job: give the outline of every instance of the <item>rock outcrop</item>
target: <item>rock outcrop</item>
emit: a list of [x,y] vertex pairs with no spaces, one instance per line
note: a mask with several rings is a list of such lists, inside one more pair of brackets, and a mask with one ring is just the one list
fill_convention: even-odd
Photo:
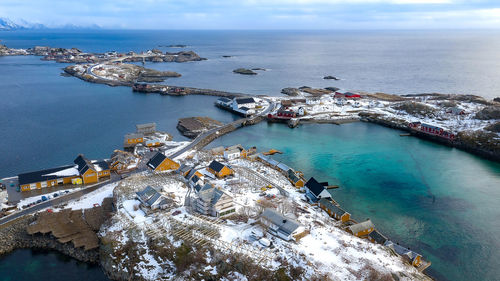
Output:
[[284,88],[281,90],[281,94],[282,93],[289,96],[296,96],[300,95],[300,90],[296,88],[287,87],[289,88]]
[[179,119],[179,121],[177,125],[177,129],[185,136],[190,138],[194,138],[203,132],[223,125],[222,123],[216,120],[212,119],[208,117],[190,117],[188,118],[183,118]]
[[477,113],[476,113],[475,117],[476,119],[485,120],[496,119],[500,119],[500,106],[487,106]]
[[328,75],[329,76],[324,76],[323,79],[328,80],[340,80],[340,79],[334,76]]
[[258,74],[250,69],[243,68],[239,68],[232,71],[235,73],[246,75],[256,75]]

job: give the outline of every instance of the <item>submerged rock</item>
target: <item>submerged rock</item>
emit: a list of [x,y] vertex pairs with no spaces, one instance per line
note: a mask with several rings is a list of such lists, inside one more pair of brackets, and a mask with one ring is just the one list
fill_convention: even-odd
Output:
[[246,75],[256,75],[258,74],[250,69],[243,68],[239,68],[232,71],[235,73]]

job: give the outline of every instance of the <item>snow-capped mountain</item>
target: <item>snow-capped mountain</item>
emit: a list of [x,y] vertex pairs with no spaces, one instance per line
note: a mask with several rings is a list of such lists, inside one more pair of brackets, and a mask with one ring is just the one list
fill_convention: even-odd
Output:
[[43,25],[38,23],[31,23],[24,20],[20,20],[16,22],[13,21],[7,18],[0,17],[0,31],[5,30],[10,30],[31,29],[40,29],[47,28]]

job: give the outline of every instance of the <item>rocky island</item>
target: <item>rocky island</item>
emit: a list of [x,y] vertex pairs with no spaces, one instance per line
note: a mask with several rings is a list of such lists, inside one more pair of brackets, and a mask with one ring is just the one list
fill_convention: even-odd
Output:
[[257,72],[254,71],[250,69],[244,68],[239,68],[232,71],[234,72],[234,73],[246,75],[257,75]]

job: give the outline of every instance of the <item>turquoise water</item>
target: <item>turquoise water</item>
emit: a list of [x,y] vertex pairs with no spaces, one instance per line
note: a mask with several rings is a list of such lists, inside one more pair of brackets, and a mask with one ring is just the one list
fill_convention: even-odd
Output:
[[210,147],[240,143],[246,146],[257,146],[259,150],[277,149],[285,153],[274,157],[305,173],[306,177],[315,176],[318,180],[338,184],[340,188],[332,191],[333,197],[358,220],[370,218],[379,230],[392,239],[420,253],[434,264],[427,271],[440,280],[496,280],[500,274],[498,266],[500,243],[497,235],[500,231],[498,200],[500,196],[500,164],[487,161],[461,151],[412,137],[399,137],[399,131],[367,123],[355,123],[338,126],[332,125],[306,124],[290,130],[286,125],[262,123],[256,126],[242,129],[213,142]]
[[38,280],[57,281],[77,280],[100,281],[109,280],[99,266],[91,265],[86,264],[53,251],[48,251],[21,249],[15,251],[8,255],[2,258],[0,265],[0,281]]
[[[172,84],[278,96],[280,89],[291,86],[336,87],[395,93],[441,92],[478,94],[490,99],[497,96],[500,78],[500,38],[498,31],[374,31],[370,32],[314,31],[110,31],[88,32],[20,31],[16,32],[0,32],[0,40],[11,47],[22,48],[43,45],[80,48],[85,51],[141,51],[167,44],[184,44],[209,60],[189,63],[147,64],[151,68],[179,71],[183,77],[166,81]],[[280,124],[262,124],[236,131],[217,141],[213,145],[240,143],[247,145],[256,145],[262,150],[272,148],[283,150],[286,154],[277,157],[310,176],[340,184],[341,188],[333,192],[336,199],[357,219],[372,218],[381,232],[421,253],[434,263],[429,272],[443,280],[497,280],[500,275],[499,208],[500,166],[454,149],[413,138],[401,138],[396,130],[361,123],[340,126],[326,125],[307,125],[291,130]],[[172,134],[176,140],[186,140],[175,129],[178,118],[197,115],[206,116],[228,123],[236,117],[213,106],[214,97],[176,97],[136,94],[126,87],[115,87],[86,83],[75,78],[58,76],[64,64],[40,61],[38,57],[0,57],[0,127],[2,131],[0,177],[10,176],[27,171],[67,164],[80,152],[91,158],[107,158],[114,149],[121,147],[124,134],[134,130],[137,123],[156,122],[159,128]],[[66,279],[77,280],[92,280],[55,256],[23,255],[16,253],[0,258],[1,277],[15,280],[34,279],[21,270],[12,275],[4,265],[28,262],[36,265],[39,259],[47,259],[73,274]],[[232,70],[239,67],[263,67],[269,70],[252,77],[233,74]],[[322,80],[323,75],[341,76],[341,81]],[[178,51],[178,49],[159,48],[164,51]],[[234,55],[225,60],[222,55]]]

